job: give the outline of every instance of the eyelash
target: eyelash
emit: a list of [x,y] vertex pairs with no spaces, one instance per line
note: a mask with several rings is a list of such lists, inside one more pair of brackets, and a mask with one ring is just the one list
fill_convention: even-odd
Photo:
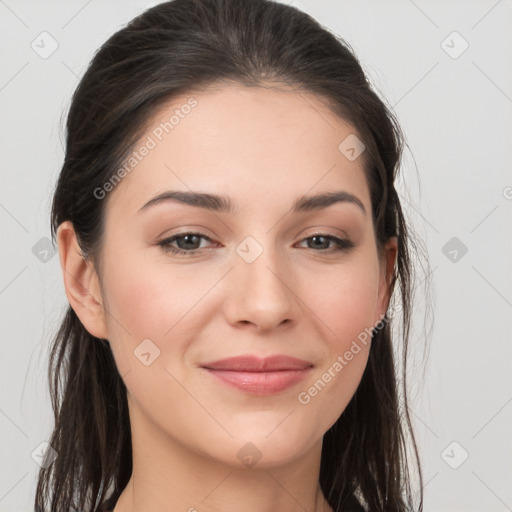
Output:
[[[178,255],[194,255],[201,250],[199,249],[195,249],[188,251],[171,246],[170,244],[178,239],[183,238],[190,235],[199,237],[207,240],[212,241],[209,237],[201,233],[195,232],[187,232],[178,234],[163,240],[157,243],[166,253],[170,253]],[[302,242],[317,237],[319,237],[334,241],[337,247],[329,249],[323,249],[314,252],[329,253],[341,251],[350,251],[355,245],[350,239],[343,239],[330,235],[319,233],[315,234],[300,241]]]

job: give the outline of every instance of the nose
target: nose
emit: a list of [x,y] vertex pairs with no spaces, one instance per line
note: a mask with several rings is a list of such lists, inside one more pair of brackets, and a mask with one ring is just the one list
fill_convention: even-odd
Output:
[[239,326],[249,324],[259,332],[266,332],[274,330],[281,325],[290,325],[296,322],[300,314],[300,301],[294,288],[296,284],[293,273],[276,251],[265,248],[262,253],[251,263],[236,255],[235,267],[230,274],[231,284],[229,292],[224,304],[226,317],[230,324]]

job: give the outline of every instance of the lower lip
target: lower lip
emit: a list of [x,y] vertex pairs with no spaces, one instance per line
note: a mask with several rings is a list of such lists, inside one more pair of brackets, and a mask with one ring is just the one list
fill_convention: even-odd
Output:
[[235,387],[247,393],[263,396],[274,394],[289,388],[301,381],[305,378],[311,368],[300,370],[287,370],[264,372],[248,372],[221,370],[215,370],[204,368],[210,373],[228,385]]

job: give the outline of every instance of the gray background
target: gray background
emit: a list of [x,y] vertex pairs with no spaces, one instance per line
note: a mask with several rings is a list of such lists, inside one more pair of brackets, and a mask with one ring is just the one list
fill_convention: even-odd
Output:
[[[511,273],[512,175],[510,170],[512,139],[511,1],[374,1],[296,0],[292,3],[350,42],[373,83],[395,111],[406,134],[410,151],[406,151],[399,190],[406,210],[429,255],[430,265],[418,279],[414,341],[419,348],[429,323],[423,320],[430,304],[434,312],[429,361],[423,373],[423,350],[416,350],[411,408],[424,464],[426,511],[512,511],[512,391],[511,380],[512,284]],[[95,50],[124,23],[155,2],[90,0],[44,1],[0,0],[0,43],[2,63],[0,70],[0,167],[1,171],[0,210],[1,247],[0,260],[1,395],[0,400],[0,511],[31,511],[37,472],[37,455],[53,424],[46,379],[47,348],[67,304],[57,255],[48,243],[50,198],[63,158],[63,132],[61,128],[71,95]],[[425,295],[425,277],[432,280],[432,297]]]

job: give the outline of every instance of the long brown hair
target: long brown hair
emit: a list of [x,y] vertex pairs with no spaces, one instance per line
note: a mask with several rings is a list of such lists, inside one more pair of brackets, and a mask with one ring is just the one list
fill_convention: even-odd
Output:
[[[105,203],[95,193],[120,166],[158,108],[178,94],[229,81],[251,86],[285,82],[300,91],[312,92],[328,103],[333,112],[352,124],[366,146],[364,167],[370,190],[374,228],[379,252],[390,237],[398,237],[398,257],[391,284],[394,299],[399,293],[402,322],[402,371],[400,380],[391,333],[391,318],[373,333],[368,362],[357,391],[339,419],[324,436],[319,482],[326,498],[335,511],[353,510],[358,502],[371,511],[423,510],[421,468],[407,405],[406,374],[412,300],[413,264],[410,251],[414,244],[395,186],[405,140],[395,116],[372,88],[350,46],[299,9],[268,0],[174,0],[157,5],[138,16],[111,37],[98,50],[75,91],[67,117],[65,158],[53,197],[51,227],[53,241],[59,224],[69,219],[73,224],[84,256],[98,264],[103,232]],[[39,512],[96,511],[112,509],[132,473],[131,437],[126,388],[118,372],[109,343],[88,333],[70,305],[51,347],[48,374],[55,424],[49,443],[59,455],[49,467],[40,469],[34,505]],[[415,494],[411,484],[410,458],[419,482]]]

